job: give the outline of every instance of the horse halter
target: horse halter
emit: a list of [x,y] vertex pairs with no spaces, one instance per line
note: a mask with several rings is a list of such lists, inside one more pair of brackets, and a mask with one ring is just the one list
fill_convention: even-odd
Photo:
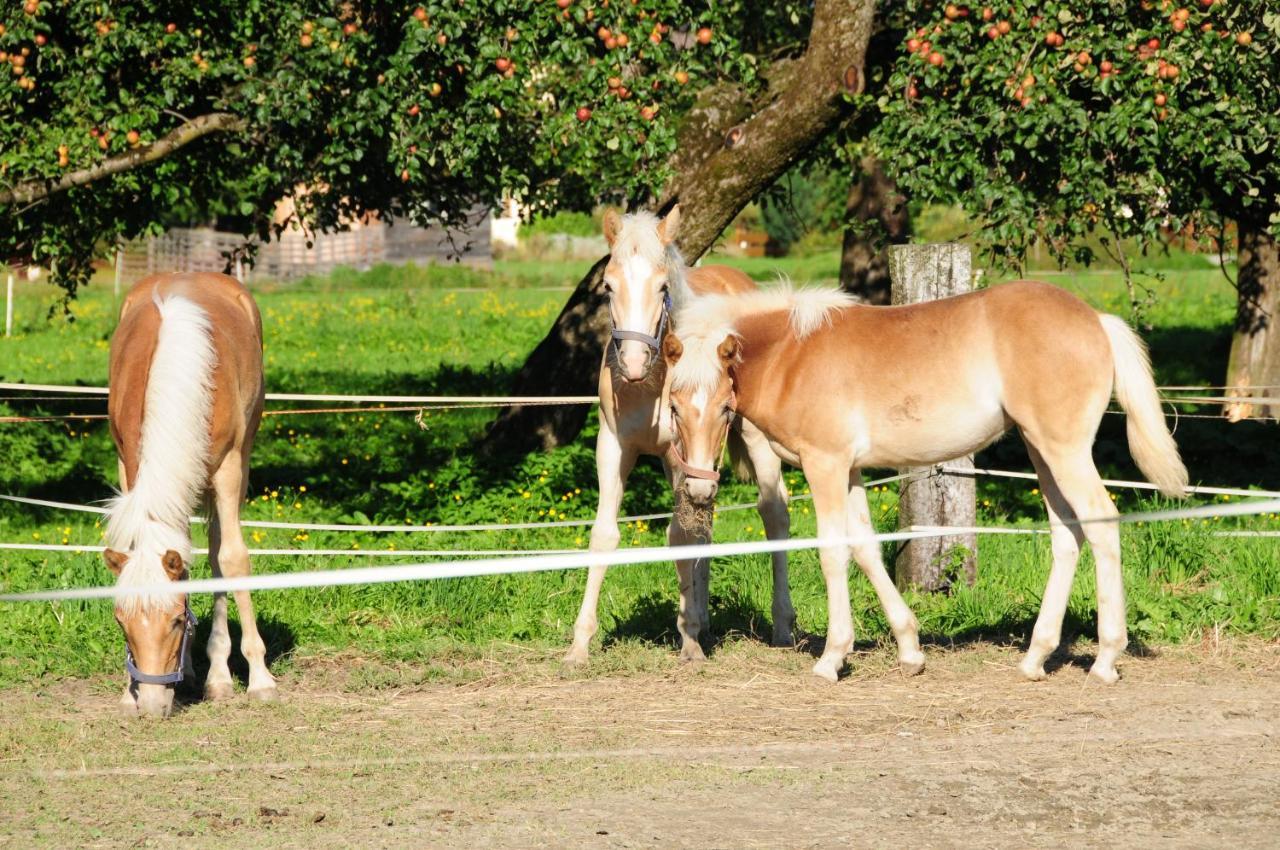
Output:
[[[689,465],[683,456],[677,444],[677,440],[673,439],[669,445],[666,454],[668,462],[679,469],[686,477],[713,481],[719,483],[721,476],[720,472],[715,469],[704,469]],[[726,421],[724,433],[718,444],[722,447],[736,415],[737,405],[736,393],[731,388],[730,403],[730,410],[731,414]]]
[[178,652],[177,670],[163,674],[150,674],[140,671],[136,665],[126,639],[125,668],[129,675],[132,682],[142,684],[167,685],[176,684],[184,680],[184,661],[186,657],[189,642],[193,635],[198,622],[190,607],[189,598],[185,606],[186,623]]
[[621,356],[619,343],[624,340],[638,341],[647,345],[652,351],[650,359],[650,366],[654,356],[660,351],[662,338],[664,337],[669,318],[669,314],[672,308],[672,300],[669,292],[664,292],[662,308],[655,335],[651,336],[642,332],[618,329],[613,323],[612,311],[610,315],[611,323],[611,339],[617,349],[618,356]]

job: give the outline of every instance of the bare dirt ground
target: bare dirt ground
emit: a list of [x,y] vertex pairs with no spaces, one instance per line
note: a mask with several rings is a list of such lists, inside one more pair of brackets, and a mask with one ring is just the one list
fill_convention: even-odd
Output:
[[582,676],[562,678],[551,655],[512,647],[413,689],[353,687],[362,659],[298,662],[282,683],[286,699],[279,705],[195,704],[165,722],[126,721],[115,715],[114,681],[57,683],[35,693],[0,692],[0,846],[466,847],[711,848],[1174,846],[1280,846],[1280,728],[1280,646],[1253,641],[1165,649],[1124,663],[1122,682],[1108,689],[1085,681],[1086,657],[1068,658],[1046,683],[1024,683],[1016,677],[1017,649],[988,646],[933,652],[924,676],[904,680],[884,649],[853,657],[852,675],[832,687],[807,675],[810,656],[743,642],[729,644],[699,668],[682,667],[666,654],[626,668],[616,657]]

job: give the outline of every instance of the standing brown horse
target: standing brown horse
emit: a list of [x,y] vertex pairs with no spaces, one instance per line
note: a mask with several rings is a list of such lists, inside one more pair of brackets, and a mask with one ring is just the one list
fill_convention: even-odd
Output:
[[1128,416],[1128,443],[1139,467],[1166,495],[1182,496],[1188,477],[1164,420],[1144,344],[1119,317],[1099,314],[1073,295],[1047,284],[1022,281],[919,305],[896,307],[859,306],[837,290],[777,291],[695,301],[677,317],[678,337],[668,336],[663,355],[672,369],[670,396],[679,440],[692,463],[703,463],[718,453],[727,419],[739,412],[761,429],[784,460],[803,467],[813,494],[820,537],[833,540],[819,552],[828,596],[830,634],[814,673],[834,681],[854,640],[846,575],[849,549],[875,588],[898,643],[901,669],[912,674],[924,668],[917,623],[885,569],[871,523],[860,468],[924,466],[972,453],[1017,426],[1039,475],[1051,526],[1053,565],[1022,671],[1030,679],[1044,678],[1043,661],[1057,646],[1081,545],[1087,538],[1096,562],[1099,650],[1090,675],[1110,684],[1119,677],[1114,665],[1127,643],[1118,525],[1108,520],[1118,515],[1093,463],[1090,449],[1113,391]]
[[[666,365],[658,352],[664,338],[670,338],[669,313],[697,295],[730,295],[757,290],[753,280],[740,271],[723,266],[687,267],[675,244],[681,214],[677,204],[662,221],[644,211],[622,217],[611,210],[604,216],[603,231],[612,252],[603,275],[614,330],[599,371],[600,427],[596,448],[599,500],[589,548],[597,552],[616,550],[620,536],[617,519],[626,480],[641,453],[660,456],[676,494],[676,514],[667,531],[670,545],[709,542],[709,522],[688,522],[689,513],[705,515],[717,490],[719,456],[704,459],[699,468],[673,450],[671,422],[666,397]],[[787,498],[780,462],[758,429],[743,419],[734,422],[729,448],[740,474],[756,479],[759,494],[757,505],[769,539],[785,539],[790,531]],[[707,623],[709,565],[705,560],[676,562],[680,593],[677,627],[682,639],[681,659],[695,661],[704,658],[698,636]],[[568,665],[585,664],[597,624],[597,610],[606,567],[594,566],[589,569],[583,601],[575,623],[573,642],[565,660]],[[794,616],[788,585],[786,552],[773,553],[773,645],[791,645]]]
[[[213,517],[209,530],[210,562],[214,576],[245,576],[251,568],[238,513],[246,494],[249,457],[262,412],[264,397],[261,320],[251,294],[234,278],[215,274],[164,274],[143,279],[127,294],[111,347],[109,413],[112,434],[118,450],[121,493],[110,505],[105,559],[121,586],[144,586],[185,579],[191,559],[190,514],[208,499]],[[115,613],[125,635],[128,683],[121,702],[126,712],[166,716],[172,709],[173,686],[191,671],[189,641],[195,624],[186,594],[160,593],[120,597]],[[254,699],[275,700],[278,690],[265,662],[265,646],[258,632],[248,591],[234,593],[242,625],[241,649],[250,667],[248,694]],[[226,594],[216,594],[209,646],[210,669],[205,684],[206,697],[217,699],[233,695]]]

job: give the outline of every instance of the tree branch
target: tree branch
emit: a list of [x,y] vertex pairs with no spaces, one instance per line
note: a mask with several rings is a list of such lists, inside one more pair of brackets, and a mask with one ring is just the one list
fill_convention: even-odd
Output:
[[243,132],[248,126],[244,118],[228,113],[212,113],[195,118],[176,128],[154,143],[105,160],[90,167],[69,173],[55,180],[34,180],[19,184],[10,189],[0,190],[0,207],[38,201],[51,195],[91,183],[110,176],[128,171],[168,156],[190,143],[206,135],[222,132]]
[[[679,130],[677,149],[670,161],[674,175],[655,206],[663,212],[678,201],[683,215],[677,244],[690,261],[705,253],[742,208],[850,115],[848,95],[863,91],[865,56],[874,18],[873,0],[816,0],[809,44],[803,55],[771,64],[765,75],[768,89],[753,99],[732,83],[721,83],[702,92]],[[535,348],[515,378],[514,387],[530,395],[584,394],[594,389],[604,344],[608,337],[608,317],[599,284],[606,257],[583,278],[544,340]],[[519,451],[554,447],[575,438],[589,412],[585,406],[508,408],[495,420],[481,447],[487,451]]]

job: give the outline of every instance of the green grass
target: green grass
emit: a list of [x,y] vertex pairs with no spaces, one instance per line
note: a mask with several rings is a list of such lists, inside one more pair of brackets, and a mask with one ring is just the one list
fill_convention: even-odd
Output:
[[[499,394],[558,311],[565,294],[533,287],[577,280],[584,264],[498,264],[493,272],[451,269],[387,270],[260,290],[270,390],[363,393]],[[255,449],[248,519],[398,523],[468,523],[592,517],[594,510],[593,419],[578,442],[557,452],[498,462],[484,462],[470,451],[491,413],[429,411],[421,430],[408,412],[268,417]],[[513,641],[547,649],[565,645],[579,603],[584,574],[574,572],[258,594],[257,608],[264,634],[281,670],[292,656],[354,651],[367,658],[427,665],[435,654]],[[1125,527],[1123,539],[1130,622],[1135,638],[1155,643],[1185,639],[1212,627],[1271,636],[1280,633],[1280,573],[1274,539],[1221,538],[1208,533],[1221,528],[1280,528],[1276,517],[1193,525]],[[982,636],[1018,641],[1030,631],[1046,575],[1049,544],[1041,537],[991,537],[980,543],[980,581],[949,596],[911,598],[926,633],[943,642]],[[106,603],[12,604],[0,608],[0,687],[44,676],[84,676],[119,668],[122,643]],[[55,294],[46,285],[19,286],[17,337],[0,341],[0,381],[103,384],[114,309],[109,288],[89,287],[76,307],[76,322],[44,318]],[[81,503],[105,498],[115,482],[115,454],[104,422],[0,424],[0,490]],[[1173,272],[1157,284],[1150,337],[1161,382],[1221,383],[1233,294],[1216,270]],[[1238,486],[1280,484],[1275,426],[1183,420],[1177,434],[1195,480]],[[676,589],[671,566],[614,568],[606,584],[601,609],[602,641],[611,648],[673,643]],[[586,528],[513,533],[357,535],[246,530],[253,548],[550,548],[585,546]],[[714,633],[769,634],[769,570],[764,556],[717,561],[712,584]],[[111,578],[96,556],[6,551],[0,558],[0,586],[7,590],[103,584]],[[0,541],[97,543],[102,532],[94,517],[1,503]],[[981,482],[980,522],[1027,523],[1043,519],[1031,482]],[[825,631],[825,597],[814,553],[795,554],[792,585],[802,631]],[[1095,271],[1052,278],[1103,310],[1122,311],[1125,302],[1118,275]],[[648,459],[634,475],[622,510],[627,514],[667,509],[671,499],[656,462]],[[1096,454],[1103,472],[1134,478],[1119,417],[1106,417]],[[887,628],[866,580],[851,578],[860,640],[882,640]],[[1071,603],[1067,630],[1091,635],[1094,610],[1090,561],[1084,560]],[[279,572],[370,563],[372,558],[257,557],[256,572]],[[0,415],[102,411],[101,401],[0,402]],[[753,511],[724,513],[716,528],[716,540],[758,539],[763,533]],[[1019,441],[1009,438],[985,452],[979,462],[1005,468],[1029,468]],[[623,545],[658,545],[665,528],[656,522],[625,527]],[[871,494],[878,525],[887,530],[897,520],[893,488]],[[832,254],[785,264],[797,279],[823,277]],[[801,500],[793,505],[793,535],[814,533],[811,507]],[[729,483],[722,503],[753,501],[750,486]],[[736,260],[751,273],[771,277],[770,261]],[[488,290],[456,292],[463,271]],[[1130,493],[1119,493],[1122,509],[1153,506]],[[194,607],[204,621],[210,602],[201,596]],[[792,472],[793,493],[804,493],[804,480]]]

